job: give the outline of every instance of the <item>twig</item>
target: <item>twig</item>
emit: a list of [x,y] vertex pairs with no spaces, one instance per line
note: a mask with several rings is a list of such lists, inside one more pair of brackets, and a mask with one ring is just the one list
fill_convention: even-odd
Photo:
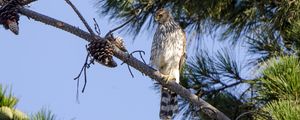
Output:
[[[247,90],[251,90],[251,87],[249,87],[243,92],[242,93],[239,98],[239,99],[243,99],[241,98],[249,91]],[[252,97],[251,98],[252,100]]]
[[88,64],[86,62],[86,67],[84,69],[84,85],[82,90],[82,94],[83,93],[86,87],[87,81],[87,75],[86,71],[87,67]]
[[74,79],[75,80],[77,80],[77,88],[76,97],[78,104],[79,102],[79,87],[80,75],[81,77],[83,71],[84,74],[84,82],[85,80],[84,85],[82,90],[82,94],[84,91],[87,83],[87,79],[86,70],[89,66],[90,65],[86,62],[88,62],[88,59],[90,55],[89,52],[86,57],[85,62],[81,69],[79,73]]
[[91,35],[94,36],[95,36],[95,34],[84,18],[78,10],[70,0],[64,0],[68,3],[67,4],[71,6],[74,11],[78,16],[88,30]]
[[[126,63],[134,68],[139,71],[150,77],[151,79],[155,80],[172,91],[173,91],[179,95],[183,98],[188,100],[189,102],[198,107],[203,107],[211,109],[213,112],[208,113],[200,109],[202,113],[209,116],[211,119],[224,120],[231,120],[226,115],[202,99],[198,97],[190,91],[177,83],[175,81],[171,81],[167,82],[166,81],[161,73],[144,63],[133,57],[129,58],[129,54],[122,51],[115,46],[113,44],[114,52],[114,56],[118,58],[123,61],[126,61]],[[96,39],[100,40],[106,40],[106,39],[99,36],[93,36],[90,34],[80,29],[62,21],[60,21],[50,17],[36,12],[25,8],[21,8],[20,13],[40,22],[50,25],[68,32],[73,34],[85,40],[90,42]]]
[[129,71],[132,77],[133,78],[134,78],[134,74],[133,74],[131,69],[129,65],[127,65]]
[[[145,52],[143,51],[138,51],[140,55],[140,57],[142,60],[145,65],[146,63],[144,59],[143,56],[144,55],[145,55]],[[143,52],[143,55],[142,54]]]
[[79,82],[80,82],[78,78],[77,83],[76,95],[76,99],[77,103],[80,103],[79,98]]
[[135,16],[134,16],[127,21],[121,25],[109,31],[105,36],[106,37],[113,33],[115,31],[123,27],[130,22],[135,18],[137,17]]
[[[129,57],[133,55],[134,53],[139,52],[141,58],[144,64],[146,64],[145,60],[143,59],[142,52],[145,56],[145,52],[141,50],[137,50],[132,52],[131,52]],[[134,78],[134,76],[131,69],[129,65],[127,64],[128,69],[132,77]],[[126,64],[126,60],[122,62],[121,64],[122,66],[125,62]]]
[[86,57],[85,62],[81,69],[79,73],[74,79],[75,80],[79,79],[81,75],[84,70],[85,66],[86,67],[89,56],[89,52]]
[[[133,74],[129,65],[127,64],[128,69],[132,77],[133,78],[134,78],[134,74]],[[120,64],[122,65],[127,62],[125,61],[124,61]],[[130,53],[130,56],[128,57],[132,56],[132,53],[134,52]]]
[[[145,60],[143,58],[141,53],[143,53],[145,56],[145,51],[141,50],[137,50],[132,52],[131,52],[129,57],[133,56],[133,54],[138,52],[139,53],[142,60],[144,64],[146,64]],[[122,62],[121,64],[122,66],[125,62],[126,64],[126,60]]]
[[[92,29],[91,28],[88,24],[87,22],[82,15],[75,6],[70,0],[65,0],[67,4],[71,6],[71,7],[83,23],[89,32],[92,36],[96,36]],[[86,87],[87,82],[87,78],[86,69],[90,67],[90,65],[92,62],[91,60],[91,63],[86,63],[88,62],[89,54],[90,56],[89,52],[86,58],[85,62],[81,70],[79,75],[77,76],[78,78],[77,78],[79,82],[79,77],[81,76],[83,70],[84,74],[84,85],[81,92],[83,93]]]
[[[140,57],[142,60],[145,65],[146,63],[143,57],[142,52],[145,56],[145,52],[143,51],[141,51],[140,53],[139,51]],[[142,75],[144,75],[143,72]]]
[[94,24],[94,28],[98,36],[100,36],[101,35],[101,31],[99,26],[95,18],[93,18]]
[[233,83],[229,85],[227,85],[218,89],[213,90],[209,91],[205,91],[203,94],[213,93],[217,93],[231,87],[233,87],[240,84],[246,82],[244,81],[240,81]]

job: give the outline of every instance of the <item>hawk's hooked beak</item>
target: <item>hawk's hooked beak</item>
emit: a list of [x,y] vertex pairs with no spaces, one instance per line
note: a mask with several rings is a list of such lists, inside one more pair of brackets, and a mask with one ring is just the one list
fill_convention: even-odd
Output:
[[155,21],[158,21],[159,20],[159,16],[155,16]]

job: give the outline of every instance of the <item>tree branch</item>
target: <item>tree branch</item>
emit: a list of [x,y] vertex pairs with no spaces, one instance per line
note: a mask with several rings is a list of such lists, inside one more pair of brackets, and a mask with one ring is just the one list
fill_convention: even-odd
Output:
[[224,90],[238,85],[243,83],[247,83],[247,81],[252,81],[250,80],[239,80],[238,82],[232,83],[228,85],[224,84],[223,87],[221,87],[217,89],[210,90],[206,91],[203,92],[204,95],[208,94],[212,94],[217,93]]
[[95,35],[93,31],[84,18],[78,10],[70,0],[65,0],[67,4],[69,4],[80,19],[83,23],[91,35],[92,34],[94,37]]
[[[146,75],[162,84],[162,85],[175,92],[183,98],[187,99],[190,102],[194,105],[199,107],[202,112],[210,117],[210,118],[220,120],[230,120],[227,116],[217,109],[202,99],[193,94],[182,86],[173,81],[166,82],[163,78],[161,73],[160,73],[154,69],[140,61],[134,57],[120,50],[116,47],[114,45],[114,56],[125,62],[129,65],[133,67]],[[35,20],[55,27],[71,33],[89,42],[95,40],[93,39],[104,40],[106,39],[99,36],[95,38],[90,34],[78,28],[66,23],[47,16],[41,14],[31,10],[25,8],[21,8],[20,13]]]

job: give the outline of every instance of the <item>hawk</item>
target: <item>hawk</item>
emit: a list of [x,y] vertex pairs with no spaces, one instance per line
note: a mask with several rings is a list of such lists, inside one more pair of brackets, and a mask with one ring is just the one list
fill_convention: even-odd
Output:
[[[158,26],[154,35],[151,50],[150,65],[155,68],[161,73],[162,73],[164,77],[167,81],[174,80],[179,84],[180,72],[182,67],[185,62],[186,56],[186,38],[185,33],[179,25],[179,24],[175,22],[172,16],[168,10],[163,9],[159,9],[155,14],[155,19],[158,23]],[[161,96],[160,111],[159,115],[161,120],[169,120],[173,118],[173,116],[178,110],[177,94],[175,92],[171,91],[163,86],[161,86]]]

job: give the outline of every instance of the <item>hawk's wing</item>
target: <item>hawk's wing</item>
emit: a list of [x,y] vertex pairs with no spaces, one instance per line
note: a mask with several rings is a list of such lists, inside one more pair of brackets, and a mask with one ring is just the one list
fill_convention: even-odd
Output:
[[180,59],[179,66],[179,70],[182,71],[182,69],[184,66],[186,59],[186,36],[185,32],[181,29],[181,30],[183,37],[181,37],[181,39],[183,42],[183,48],[182,55]]
[[158,58],[158,50],[159,50],[161,46],[159,42],[159,38],[160,39],[158,36],[160,35],[158,35],[159,33],[157,29],[154,35],[151,48],[150,61],[149,65],[154,68],[157,69],[159,69],[155,67],[159,67],[155,64],[155,60],[157,56]]

